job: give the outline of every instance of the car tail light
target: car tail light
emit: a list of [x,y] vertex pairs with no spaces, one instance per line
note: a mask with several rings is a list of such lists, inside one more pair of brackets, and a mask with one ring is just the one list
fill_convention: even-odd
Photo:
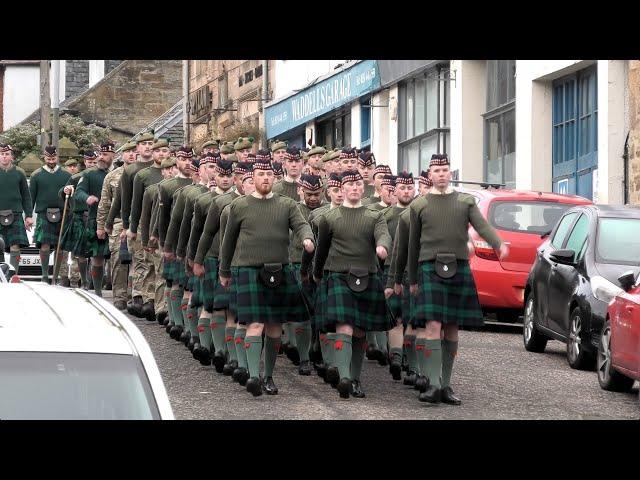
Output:
[[482,241],[474,240],[473,245],[474,243],[475,253],[478,257],[483,259],[490,260],[498,261],[498,257],[492,246],[487,243],[488,242]]
[[20,277],[16,274],[15,274],[11,277],[10,282],[11,283],[19,283],[21,282]]

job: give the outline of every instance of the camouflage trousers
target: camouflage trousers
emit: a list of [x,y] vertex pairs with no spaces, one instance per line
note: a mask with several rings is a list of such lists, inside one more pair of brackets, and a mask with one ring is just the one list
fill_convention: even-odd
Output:
[[157,250],[154,252],[145,252],[145,256],[147,264],[150,265],[150,274],[147,281],[145,283],[145,290],[150,300],[154,300],[155,312],[167,311],[166,301],[164,294],[165,281],[162,276],[162,254]]
[[145,252],[139,239],[128,241],[128,246],[132,256],[132,264],[129,266],[132,270],[132,297],[141,296],[144,303],[151,299],[145,287],[145,278],[149,277],[151,267],[145,258]]
[[121,300],[126,302],[128,298],[127,292],[128,282],[128,273],[129,269],[127,265],[121,265],[119,261],[120,238],[119,237],[123,229],[122,222],[119,221],[114,224],[112,232],[109,236],[109,247],[111,255],[110,261],[111,263],[111,273],[113,300]]
[[77,261],[75,257],[71,256],[71,267],[68,263],[69,252],[62,252],[62,261],[60,265],[59,274],[58,278],[68,277],[71,282],[79,284],[80,280],[80,275]]

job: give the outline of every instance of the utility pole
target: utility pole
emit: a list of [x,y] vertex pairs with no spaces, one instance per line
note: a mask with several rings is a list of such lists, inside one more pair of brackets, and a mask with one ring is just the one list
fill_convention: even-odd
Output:
[[60,60],[52,60],[53,82],[54,82],[53,89],[53,98],[51,102],[52,106],[53,121],[52,128],[52,145],[58,147],[59,135],[59,97],[60,75]]
[[51,102],[50,95],[49,74],[50,70],[49,65],[49,60],[40,60],[40,110],[41,114],[40,125],[41,152],[44,153],[44,149],[49,142],[49,133],[51,125],[50,112]]
[[183,104],[183,123],[184,139],[184,143],[190,145],[190,135],[189,112],[189,60],[182,60],[182,82]]

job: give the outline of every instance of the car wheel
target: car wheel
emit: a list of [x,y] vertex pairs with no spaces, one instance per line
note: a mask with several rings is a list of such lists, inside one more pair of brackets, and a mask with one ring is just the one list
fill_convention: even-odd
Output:
[[567,354],[567,360],[571,368],[583,370],[590,370],[594,368],[595,364],[595,355],[584,348],[585,343],[584,338],[587,333],[585,319],[580,309],[577,306],[571,313],[569,328],[569,336],[566,348]]
[[611,352],[610,348],[611,334],[611,326],[608,320],[604,326],[601,334],[597,357],[597,373],[600,386],[604,390],[620,392],[629,392],[634,384],[634,380],[626,376],[615,370],[612,366]]
[[536,328],[535,309],[534,307],[535,303],[534,294],[530,293],[527,298],[525,305],[523,328],[523,336],[524,346],[527,351],[541,353],[545,350],[549,338],[539,332]]

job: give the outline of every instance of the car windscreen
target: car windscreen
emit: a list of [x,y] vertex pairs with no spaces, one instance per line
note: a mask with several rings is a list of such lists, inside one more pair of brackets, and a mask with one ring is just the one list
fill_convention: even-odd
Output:
[[605,218],[599,218],[596,248],[596,262],[601,263],[629,265],[640,265],[640,219],[628,218]]
[[540,235],[551,231],[565,211],[574,206],[574,205],[551,202],[521,201],[493,201],[489,211],[489,223],[497,229],[524,233],[528,233]]
[[160,415],[147,377],[141,362],[138,358],[130,355],[44,352],[0,352],[0,419],[118,420],[159,419]]

